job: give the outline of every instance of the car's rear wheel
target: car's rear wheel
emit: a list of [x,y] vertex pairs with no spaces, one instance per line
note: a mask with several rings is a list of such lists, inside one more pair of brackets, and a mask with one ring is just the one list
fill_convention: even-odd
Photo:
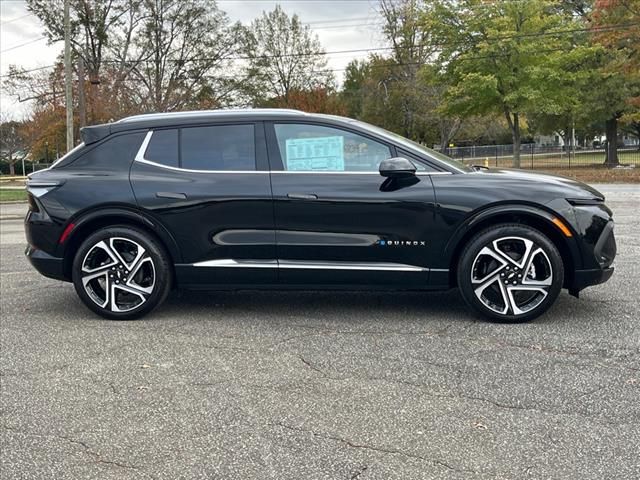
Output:
[[539,231],[529,226],[517,224],[502,224],[478,233],[471,239],[461,254],[457,274],[458,284],[463,297],[472,308],[484,316],[497,321],[508,322],[523,322],[531,320],[541,315],[554,303],[562,287],[564,276],[563,262],[560,253],[551,240]]
[[162,246],[151,236],[141,230],[128,226],[114,226],[102,229],[86,238],[77,251],[74,260],[72,270],[73,281],[76,291],[83,302],[92,310],[105,318],[119,320],[128,320],[138,318],[148,313],[162,303],[168,294],[171,284],[171,273],[170,264]]

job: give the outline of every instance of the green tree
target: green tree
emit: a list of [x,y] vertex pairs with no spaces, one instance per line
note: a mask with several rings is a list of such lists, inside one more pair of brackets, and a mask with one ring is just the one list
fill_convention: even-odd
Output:
[[324,51],[317,36],[312,33],[309,26],[303,25],[297,15],[290,16],[277,4],[273,11],[263,12],[262,16],[252,22],[251,26],[244,33],[244,53],[247,59],[245,90],[254,105],[259,105],[273,98],[283,99],[286,104],[292,92],[309,91],[332,87],[333,77],[327,66]]
[[425,102],[430,92],[425,83],[420,81],[419,76],[420,69],[429,61],[434,52],[430,30],[422,28],[421,21],[421,15],[426,3],[421,0],[380,0],[380,9],[383,20],[383,33],[391,48],[391,61],[394,65],[389,85],[393,90],[391,97],[396,101],[392,105],[399,110],[401,122],[401,133],[405,136],[418,140],[425,137],[424,126],[432,120],[433,111]]
[[446,93],[447,111],[464,116],[483,115],[499,112],[504,115],[512,135],[514,167],[520,167],[520,148],[524,115],[528,113],[560,114],[563,110],[566,97],[563,87],[568,82],[567,73],[563,68],[562,56],[571,51],[575,55],[587,54],[577,48],[567,31],[576,27],[570,14],[561,14],[554,9],[555,3],[548,0],[499,0],[488,2],[481,0],[438,0],[426,11],[424,28],[428,28],[441,48],[438,60],[443,70],[449,74],[452,82]]
[[340,95],[345,106],[346,110],[348,116],[354,118],[361,118],[363,110],[363,100],[366,82],[371,74],[368,61],[354,59],[346,66],[345,75]]

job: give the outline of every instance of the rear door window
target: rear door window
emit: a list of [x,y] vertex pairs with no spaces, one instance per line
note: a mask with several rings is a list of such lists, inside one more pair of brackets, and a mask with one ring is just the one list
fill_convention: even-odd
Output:
[[225,125],[181,128],[181,167],[185,169],[217,171],[247,171],[256,170],[255,135],[253,123],[244,125]]

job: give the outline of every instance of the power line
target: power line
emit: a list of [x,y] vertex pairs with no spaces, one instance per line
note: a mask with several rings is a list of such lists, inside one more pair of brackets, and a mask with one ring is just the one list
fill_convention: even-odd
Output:
[[348,17],[348,18],[328,20],[323,20],[308,22],[301,22],[306,25],[331,24],[338,23],[343,23],[353,21],[366,21],[370,20],[370,17]]
[[34,68],[17,72],[15,73],[17,74],[5,74],[0,76],[0,78],[15,76],[19,74],[31,73],[33,72],[42,70],[54,67],[56,65],[54,64],[50,64],[52,65],[48,65]]
[[[222,60],[245,60],[260,59],[281,58],[329,55],[349,53],[362,53],[400,49],[406,49],[428,47],[443,48],[447,46],[446,44],[429,43],[431,44],[419,44],[411,46],[398,46],[374,47],[355,49],[349,49],[329,51],[275,55],[245,56],[231,56]],[[512,39],[562,35],[571,33],[586,32],[598,32],[616,30],[629,28],[640,25],[639,22],[619,25],[589,28],[581,28],[577,29],[561,30],[550,32],[541,32],[518,34],[494,37],[483,40],[484,43]],[[179,60],[169,60],[175,62],[185,62],[210,61],[210,58],[191,58]],[[28,73],[53,67],[55,64],[45,66],[19,72],[17,74]],[[122,62],[117,60],[102,60],[106,64],[117,64]],[[11,74],[3,74],[0,78],[14,76]],[[143,63],[134,61],[126,61],[123,63]],[[471,58],[484,58],[475,56]],[[17,48],[20,46],[16,46],[9,49]],[[152,61],[145,61],[148,63]]]
[[341,28],[345,28],[364,27],[379,28],[379,24],[367,23],[358,23],[360,24],[339,25],[323,26],[312,28],[313,31],[333,29]]
[[0,51],[0,53],[3,53],[17,49],[22,47],[42,40],[46,38],[45,36],[41,36],[41,37],[34,39],[28,41],[21,44],[16,45]]
[[1,22],[0,25],[3,25],[11,23],[22,19],[30,16],[35,15],[31,12],[28,13],[23,15],[12,19]]

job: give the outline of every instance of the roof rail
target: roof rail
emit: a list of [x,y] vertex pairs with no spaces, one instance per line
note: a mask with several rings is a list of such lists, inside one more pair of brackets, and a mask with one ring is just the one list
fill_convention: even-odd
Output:
[[243,109],[227,109],[205,110],[149,113],[125,117],[115,123],[126,123],[138,121],[164,119],[162,118],[187,117],[197,118],[198,117],[231,115],[241,113],[257,115],[262,114],[294,114],[305,115],[306,113],[302,111],[293,109],[262,109],[247,108]]

